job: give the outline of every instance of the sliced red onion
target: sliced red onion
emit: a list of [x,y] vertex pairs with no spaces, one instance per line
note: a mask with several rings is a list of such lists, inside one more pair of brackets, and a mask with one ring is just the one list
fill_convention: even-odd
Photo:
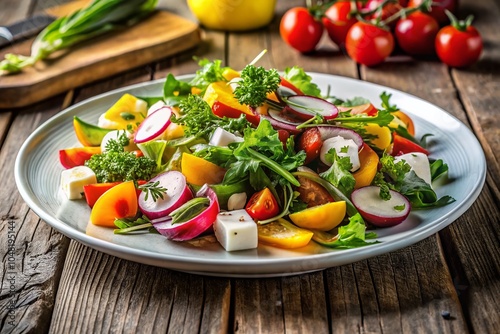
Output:
[[204,232],[211,228],[217,217],[220,210],[217,196],[213,190],[206,184],[197,192],[196,197],[207,197],[210,202],[208,208],[195,217],[185,222],[172,225],[172,220],[161,222],[153,225],[159,233],[171,240],[180,241],[190,240],[200,235]]
[[158,181],[160,187],[163,187],[167,189],[163,199],[159,198],[155,201],[153,200],[152,196],[148,196],[146,201],[146,192],[143,190],[139,196],[138,204],[142,212],[151,220],[166,216],[189,200],[193,198],[193,194],[187,184],[185,176],[181,172],[175,171],[168,171],[158,175],[149,181],[153,183]]
[[139,126],[135,134],[134,141],[136,143],[142,143],[147,142],[156,138],[163,134],[163,133],[171,123],[170,119],[173,112],[170,106],[163,106],[158,109],[145,118]]
[[313,96],[307,95],[294,95],[288,97],[284,99],[286,104],[290,109],[293,112],[300,118],[306,120],[312,118],[318,114],[328,120],[336,118],[338,115],[338,110],[336,106],[329,102],[321,98]]
[[358,147],[358,151],[362,149],[364,143],[362,137],[358,133],[353,130],[340,127],[332,126],[318,126],[319,131],[322,139],[324,141],[328,139],[333,137],[340,136],[346,139],[351,139],[355,142]]

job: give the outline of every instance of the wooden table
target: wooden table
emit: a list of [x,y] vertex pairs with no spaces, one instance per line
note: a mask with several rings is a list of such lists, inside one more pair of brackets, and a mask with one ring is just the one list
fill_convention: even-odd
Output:
[[[400,57],[374,68],[358,66],[325,39],[319,51],[312,55],[301,55],[284,45],[278,34],[279,19],[286,9],[302,2],[280,0],[275,19],[267,29],[239,34],[205,31],[203,43],[196,49],[77,89],[22,109],[4,110],[0,113],[0,177],[2,184],[0,240],[2,259],[2,287],[0,297],[1,333],[157,332],[185,333],[202,332],[226,333],[281,332],[342,333],[363,332],[492,333],[500,330],[500,190],[500,121],[498,115],[500,102],[500,4],[495,0],[461,0],[461,18],[472,12],[476,17],[475,24],[484,37],[485,47],[481,61],[473,67],[463,70],[450,69],[437,61],[423,61]],[[447,228],[412,246],[367,260],[308,274],[279,278],[253,279],[234,279],[198,276],[135,263],[101,253],[69,239],[51,228],[32,212],[19,195],[13,177],[15,156],[22,143],[38,125],[70,105],[115,88],[164,77],[169,73],[178,74],[191,73],[198,67],[192,60],[192,55],[223,60],[226,65],[241,69],[264,47],[270,52],[261,65],[280,69],[297,64],[308,70],[352,77],[396,88],[423,98],[445,109],[470,127],[482,144],[488,164],[487,181],[478,199],[467,212]],[[30,15],[61,1],[18,1],[0,0],[0,23],[5,24]],[[170,0],[162,4],[175,12],[188,16],[185,4]],[[7,275],[9,246],[14,247],[15,276]],[[450,313],[449,320],[442,316],[443,310]]]

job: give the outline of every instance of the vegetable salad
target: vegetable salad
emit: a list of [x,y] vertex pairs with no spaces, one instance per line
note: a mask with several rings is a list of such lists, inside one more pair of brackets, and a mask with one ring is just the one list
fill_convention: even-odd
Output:
[[224,249],[231,251],[255,248],[261,243],[284,248],[299,248],[313,241],[331,248],[354,248],[376,243],[376,229],[401,224],[411,211],[446,205],[455,200],[448,196],[438,198],[431,184],[435,179],[446,174],[449,167],[441,160],[429,160],[424,138],[416,139],[413,119],[390,103],[390,94],[381,93],[380,107],[362,97],[346,100],[321,91],[304,70],[296,66],[285,69],[282,75],[275,69],[266,69],[251,63],[240,71],[222,65],[221,61],[199,60],[200,67],[191,81],[185,83],[168,74],[163,87],[163,96],[143,97],[125,94],[92,125],[75,116],[73,123],[76,135],[82,147],[60,150],[59,155],[62,166],[61,187],[69,200],[85,199],[91,208],[90,223],[111,228],[118,234],[159,233],[171,240],[180,242],[213,233]]

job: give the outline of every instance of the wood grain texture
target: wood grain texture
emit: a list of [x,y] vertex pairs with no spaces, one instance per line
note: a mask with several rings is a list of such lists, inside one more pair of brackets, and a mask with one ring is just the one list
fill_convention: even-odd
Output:
[[69,240],[53,230],[29,209],[17,191],[14,178],[14,161],[20,147],[26,138],[42,123],[59,111],[60,99],[52,99],[49,103],[40,105],[33,110],[23,110],[18,113],[12,123],[12,128],[18,130],[8,132],[1,149],[0,156],[0,176],[2,180],[2,201],[0,201],[0,251],[2,262],[1,276],[2,280],[0,295],[0,332],[5,333],[35,332],[39,333],[47,330],[50,323],[51,314]]
[[[200,37],[197,25],[191,21],[165,11],[157,11],[146,19],[131,27],[98,37],[74,46],[69,50],[58,52],[45,61],[40,62],[18,74],[0,77],[0,108],[7,108],[25,106],[76,87],[143,65],[193,47],[199,43]],[[0,56],[10,52],[27,51],[33,40],[30,40],[2,50]]]

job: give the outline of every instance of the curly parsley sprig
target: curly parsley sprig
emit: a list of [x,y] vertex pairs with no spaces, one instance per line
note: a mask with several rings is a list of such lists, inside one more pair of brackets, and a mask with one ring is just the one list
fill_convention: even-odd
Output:
[[233,93],[241,104],[245,104],[253,107],[257,107],[263,104],[266,99],[268,93],[274,92],[278,87],[281,81],[280,76],[276,69],[265,70],[263,67],[257,67],[253,65],[248,65],[241,71],[241,78],[238,82],[238,85]]

